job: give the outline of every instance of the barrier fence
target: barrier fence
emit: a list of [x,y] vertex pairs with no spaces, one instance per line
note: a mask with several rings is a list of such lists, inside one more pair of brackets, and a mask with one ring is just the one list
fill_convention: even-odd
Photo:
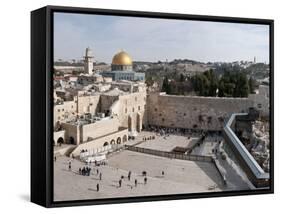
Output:
[[162,151],[150,149],[137,147],[128,145],[125,145],[125,148],[128,150],[143,153],[158,156],[169,158],[184,160],[197,161],[209,162],[213,162],[213,158],[210,156],[191,155],[189,154],[182,154],[171,152]]

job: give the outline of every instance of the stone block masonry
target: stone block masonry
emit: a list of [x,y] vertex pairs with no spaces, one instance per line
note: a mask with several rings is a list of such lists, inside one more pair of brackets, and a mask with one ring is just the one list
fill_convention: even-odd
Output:
[[148,95],[147,108],[147,115],[148,125],[168,127],[175,128],[180,128],[200,130],[221,131],[225,122],[230,117],[231,113],[248,112],[248,109],[254,105],[252,100],[247,98],[231,98],[209,97],[187,96],[183,96],[167,95],[164,93],[156,93]]

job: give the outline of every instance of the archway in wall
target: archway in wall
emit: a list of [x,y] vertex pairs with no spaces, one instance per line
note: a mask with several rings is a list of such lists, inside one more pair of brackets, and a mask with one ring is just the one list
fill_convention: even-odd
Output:
[[109,145],[108,142],[105,142],[103,145],[104,147]]
[[111,144],[115,144],[115,140],[113,138],[110,143]]
[[131,131],[132,131],[132,117],[130,116],[128,116],[128,130]]
[[117,139],[117,144],[121,144],[121,138],[119,136]]
[[61,137],[59,137],[57,141],[58,146],[59,145],[64,143],[64,139]]
[[141,132],[142,128],[142,121],[141,116],[138,112],[137,117],[137,122],[136,127],[137,125],[136,129],[137,127],[137,132]]
[[70,145],[71,144],[75,144],[75,141],[73,137],[70,137],[69,140]]
[[127,142],[127,136],[125,134],[123,137],[123,143],[126,142]]

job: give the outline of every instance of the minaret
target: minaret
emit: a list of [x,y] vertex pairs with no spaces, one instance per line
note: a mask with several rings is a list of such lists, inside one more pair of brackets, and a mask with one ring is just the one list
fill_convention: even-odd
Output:
[[92,52],[92,51],[89,47],[87,48],[86,49],[86,50],[84,58],[84,69],[85,73],[90,74],[90,75],[93,74],[93,57],[94,59]]
[[254,64],[256,64],[256,57],[254,57]]

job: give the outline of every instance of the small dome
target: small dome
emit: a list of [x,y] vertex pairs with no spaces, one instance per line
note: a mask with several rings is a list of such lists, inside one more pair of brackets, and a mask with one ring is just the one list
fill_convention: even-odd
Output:
[[131,57],[124,51],[122,51],[118,53],[114,55],[114,56],[112,60],[112,65],[132,65],[132,61]]

